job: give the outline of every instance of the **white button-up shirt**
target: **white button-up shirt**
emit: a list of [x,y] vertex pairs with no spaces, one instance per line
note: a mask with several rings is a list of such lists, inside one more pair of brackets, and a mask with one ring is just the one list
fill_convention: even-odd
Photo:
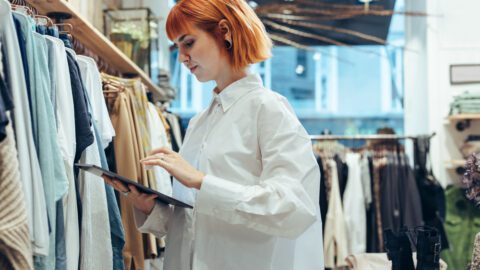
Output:
[[167,241],[164,270],[312,270],[323,269],[322,226],[318,203],[320,176],[319,169],[313,154],[310,138],[298,120],[285,98],[263,87],[261,79],[256,75],[250,75],[231,84],[215,97],[209,107],[191,120],[180,155],[191,164],[206,174],[200,190],[189,189],[175,180],[173,190],[173,196],[195,206],[194,210],[170,207],[157,204],[148,217],[136,210],[136,222],[140,230],[161,236],[167,233]]

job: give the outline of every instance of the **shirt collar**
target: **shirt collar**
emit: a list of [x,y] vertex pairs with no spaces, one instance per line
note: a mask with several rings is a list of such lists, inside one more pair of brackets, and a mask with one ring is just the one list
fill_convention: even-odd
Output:
[[225,112],[238,100],[246,94],[256,89],[263,87],[263,83],[261,77],[257,74],[250,74],[245,77],[232,83],[225,88],[220,94],[213,93],[214,98],[213,99],[212,104],[217,103],[221,105],[224,112]]

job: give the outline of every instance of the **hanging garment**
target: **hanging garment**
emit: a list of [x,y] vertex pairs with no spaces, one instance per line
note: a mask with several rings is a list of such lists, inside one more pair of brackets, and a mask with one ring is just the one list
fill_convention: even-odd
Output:
[[436,228],[441,237],[441,249],[448,249],[449,245],[443,224],[445,219],[445,208],[446,206],[444,189],[434,176],[431,168],[427,168],[427,158],[429,158],[430,152],[430,136],[425,136],[423,137],[418,137],[414,142],[414,161],[415,167],[414,167],[417,186],[420,194],[422,209],[423,219],[426,225]]
[[[349,255],[346,260],[350,269],[355,270],[383,270],[392,269],[392,263],[387,257],[387,253],[365,253],[361,254]],[[440,260],[440,270],[454,269],[448,266],[444,261]],[[416,253],[412,253],[413,261],[416,266],[417,261],[417,257]]]
[[19,64],[22,60],[19,49],[17,33],[13,22],[10,4],[4,0],[0,0],[0,35],[4,48],[6,63],[6,79],[11,90],[15,108],[13,112],[14,119],[15,135],[20,167],[20,175],[25,196],[29,229],[34,254],[44,256],[48,256],[49,240],[49,232],[46,206],[42,178],[35,146],[33,140],[30,109],[29,105],[23,68]]
[[[76,61],[76,53],[72,50],[67,48],[67,58],[74,106],[76,146],[74,159],[74,163],[78,163],[82,155],[86,148],[94,143],[94,138],[91,126],[91,116],[88,111],[86,94],[78,65]],[[82,224],[83,208],[80,192],[80,186],[77,178],[79,169],[74,167],[75,183],[75,187],[77,202],[77,208],[79,224]],[[81,237],[81,229],[80,231],[80,239]]]
[[70,49],[67,49],[67,58],[70,75],[73,100],[74,104],[74,108],[76,139],[76,148],[74,161],[77,162],[85,149],[89,146],[93,144],[94,138],[91,128],[91,115],[88,113],[86,93],[84,91],[84,86],[81,77],[80,70],[76,61],[76,55],[74,51]]
[[380,240],[380,236],[384,236],[378,234],[378,223],[377,217],[381,214],[377,213],[377,208],[379,212],[380,206],[376,201],[379,200],[379,196],[377,196],[377,192],[375,192],[377,187],[376,181],[378,173],[378,168],[375,167],[373,158],[368,155],[366,156],[368,169],[370,173],[370,189],[372,197],[371,196],[372,200],[369,207],[367,209],[367,253],[377,253],[383,251],[380,245],[382,243],[383,245],[383,240],[384,239]]
[[[102,84],[100,74],[97,65],[93,59],[85,56],[77,56],[77,60],[81,71],[82,78],[85,83],[89,98],[89,111],[91,112],[93,120],[93,126],[95,133],[96,141],[100,159],[101,167],[108,170],[108,166],[104,150],[104,143],[109,144],[115,134],[102,93]],[[104,184],[107,198],[108,214],[111,234],[111,238],[113,257],[113,269],[118,270],[124,269],[122,252],[124,245],[124,232],[121,220],[120,212],[118,207],[113,189],[110,185]]]
[[[324,165],[324,162],[321,156],[317,156],[317,163],[320,169],[320,184],[319,203],[320,207],[321,217],[323,221],[326,221],[326,217],[328,210],[328,206],[327,185],[327,169]],[[322,225],[322,231],[324,234],[325,230],[325,222],[323,222]]]
[[334,155],[334,159],[337,164],[337,171],[339,183],[339,188],[340,192],[341,200],[343,200],[346,186],[347,186],[348,180],[349,169],[346,163],[341,159],[339,155]]
[[450,250],[442,250],[441,257],[448,265],[452,269],[464,269],[466,265],[470,262],[475,236],[480,230],[480,212],[474,205],[465,198],[465,192],[460,188],[451,186],[446,189],[446,199],[447,203],[445,228],[450,244]]
[[[132,180],[138,180],[140,176],[138,166],[140,166],[139,162],[138,142],[137,140],[131,113],[132,110],[129,97],[125,92],[121,92],[117,96],[113,107],[110,113],[113,126],[115,129],[116,136],[114,140],[114,148],[116,159],[115,158],[117,173]],[[123,255],[125,264],[125,269],[144,269],[144,258],[142,234],[135,228],[133,213],[133,207],[129,201],[124,196],[120,196],[120,207],[122,215],[122,219],[125,232],[125,246],[123,251]]]
[[115,131],[113,127],[103,95],[102,90],[102,82],[100,73],[96,64],[95,60],[89,57],[78,55],[77,60],[80,68],[83,81],[86,83],[85,88],[93,90],[89,90],[91,99],[90,99],[93,111],[93,116],[97,126],[100,132],[102,145],[107,146],[112,140],[115,135]]
[[35,74],[41,78],[41,84],[30,84],[36,88],[32,87],[31,92],[33,102],[32,107],[35,111],[32,111],[34,127],[38,126],[38,132],[37,137],[34,130],[34,136],[37,147],[44,183],[45,194],[51,230],[50,237],[50,252],[47,261],[47,269],[51,269],[55,264],[56,222],[56,209],[57,201],[63,197],[67,191],[68,187],[68,180],[63,162],[60,147],[58,143],[57,128],[55,114],[51,101],[49,89],[51,88],[49,70],[42,65],[48,61],[47,58],[48,51],[45,39],[39,34],[33,32],[37,50],[36,52],[35,71],[30,72]]
[[[104,183],[102,178],[96,175],[81,170],[78,176],[79,190],[82,206],[81,232],[80,245],[81,249],[80,264],[80,270],[87,270],[96,268],[101,269],[113,269],[113,258],[111,234],[108,213],[107,197]],[[83,92],[88,113],[95,122],[96,117],[90,105],[90,100],[94,99],[94,93],[95,89],[91,89],[91,85],[84,83],[78,63],[76,63],[76,71],[70,79],[78,81],[72,83],[79,86],[79,90]],[[93,164],[101,167],[101,163],[98,145],[95,140],[102,140],[95,136],[94,127],[92,126],[93,143],[85,149],[80,159],[80,163]],[[76,60],[76,56],[73,51],[68,51]],[[95,125],[94,121],[91,125]]]
[[169,113],[165,113],[164,115],[170,127],[170,134],[172,146],[173,151],[174,151],[178,152],[181,148],[183,141],[181,134],[181,128],[180,126],[178,117],[176,115]]
[[385,165],[380,170],[380,176],[381,182],[380,187],[382,228],[397,231],[404,227],[412,229],[423,224],[420,198],[417,186],[414,177],[413,172],[408,163],[407,157],[403,154],[389,154]]
[[0,41],[0,142],[6,138],[6,128],[10,121],[9,117],[6,113],[14,108],[12,95],[10,90],[7,85],[7,83],[5,79],[5,75],[3,71],[3,65],[4,61],[3,54],[2,50],[3,50],[2,44]]
[[250,74],[225,88],[222,92],[214,97],[209,107],[191,120],[180,154],[186,161],[207,174],[199,191],[186,187],[174,180],[173,197],[194,205],[195,209],[173,208],[158,203],[148,217],[136,211],[136,222],[140,230],[154,233],[160,237],[168,231],[164,270],[233,270],[256,269],[286,270],[323,269],[322,228],[318,203],[320,174],[312,150],[310,138],[300,123],[286,100],[271,90],[265,89],[259,76]]
[[371,175],[369,166],[368,155],[363,155],[361,159],[361,173],[362,191],[364,195],[365,203],[365,209],[369,209],[372,202],[371,180]]
[[[48,62],[54,66],[57,73],[51,77],[58,90],[55,95],[55,103],[57,104],[55,112],[55,116],[57,124],[57,137],[68,181],[68,193],[62,198],[63,204],[64,232],[63,236],[65,241],[66,251],[65,249],[66,263],[67,270],[78,270],[80,246],[78,213],[77,202],[77,190],[74,177],[74,162],[76,147],[76,138],[75,115],[71,80],[65,47],[62,41],[54,37],[44,36],[48,49]],[[57,235],[62,238],[62,233]]]
[[19,161],[17,157],[17,151],[15,147],[15,143],[14,134],[11,125],[6,125],[6,136],[4,140],[0,142],[0,269],[23,270],[33,269],[32,257],[33,257],[29,233],[27,214],[24,196],[20,180]]
[[[156,149],[162,147],[166,147],[171,149],[171,145],[169,144],[166,131],[155,107],[156,106],[148,102],[147,115],[147,125],[150,132],[151,143],[152,149]],[[172,195],[172,186],[169,173],[164,169],[160,167],[156,166],[153,169],[156,177],[157,183],[157,190],[167,195]]]
[[348,167],[348,178],[343,199],[343,209],[345,221],[348,243],[348,250],[349,254],[366,253],[366,235],[367,237],[365,199],[362,186],[361,158],[360,154],[354,153],[347,153],[346,158],[346,163]]
[[347,266],[344,259],[349,255],[348,248],[349,248],[347,232],[347,227],[344,216],[342,205],[338,179],[337,162],[333,160],[328,160],[327,162],[330,167],[332,187],[331,188],[329,202],[329,208],[327,213],[325,229],[324,247],[325,267],[330,268],[334,268],[343,266]]

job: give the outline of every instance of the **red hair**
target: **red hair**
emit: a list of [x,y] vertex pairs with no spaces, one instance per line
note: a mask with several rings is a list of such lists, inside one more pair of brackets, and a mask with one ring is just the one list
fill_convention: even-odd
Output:
[[250,64],[256,63],[268,59],[271,55],[271,51],[272,43],[266,32],[265,27],[255,13],[250,7],[245,0],[180,0],[172,9],[169,14],[166,23],[167,36],[171,40],[182,34],[188,33],[194,26],[209,33],[223,44],[225,44],[218,25],[222,18],[226,20],[231,32],[232,38],[232,48],[228,50],[231,62],[234,69],[238,70],[246,67]]

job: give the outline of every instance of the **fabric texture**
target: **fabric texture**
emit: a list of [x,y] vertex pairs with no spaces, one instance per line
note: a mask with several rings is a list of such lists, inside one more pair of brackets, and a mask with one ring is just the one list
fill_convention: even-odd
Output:
[[[171,145],[168,141],[167,134],[162,121],[160,118],[159,114],[155,107],[152,103],[148,103],[147,114],[147,126],[150,133],[151,145],[152,149],[156,149],[162,147],[166,147],[171,149]],[[172,185],[169,173],[165,169],[155,166],[153,169],[156,179],[156,184],[157,190],[165,194],[170,196],[172,193]]]
[[334,268],[343,266],[347,266],[344,260],[349,254],[348,250],[349,244],[348,245],[347,226],[345,222],[340,192],[337,169],[337,163],[333,160],[328,160],[327,163],[330,167],[332,178],[332,186],[329,201],[329,207],[325,223],[324,249],[325,267],[330,268]]
[[[102,93],[102,84],[100,74],[95,61],[91,58],[83,56],[77,56],[78,63],[81,71],[82,78],[85,83],[89,98],[89,110],[92,114],[95,137],[100,160],[101,167],[108,170],[109,169],[104,150],[104,144],[109,144],[115,134]],[[108,210],[108,216],[110,228],[113,257],[113,269],[118,270],[124,269],[124,266],[122,253],[125,241],[124,238],[124,232],[121,220],[120,212],[118,207],[113,189],[110,185],[104,184],[106,194]]]
[[445,228],[450,244],[450,249],[441,251],[441,257],[448,265],[452,269],[464,269],[466,265],[470,262],[475,238],[475,236],[480,230],[480,212],[474,205],[465,198],[464,192],[461,188],[450,186],[452,187],[447,187],[445,195],[447,203]]
[[46,206],[45,201],[45,194],[43,188],[43,182],[35,146],[33,138],[30,109],[27,93],[25,76],[22,65],[19,65],[22,61],[19,47],[17,34],[12,17],[10,4],[4,0],[0,0],[0,37],[3,43],[6,63],[6,79],[9,85],[12,95],[15,107],[13,113],[14,128],[20,168],[20,175],[26,203],[29,232],[34,254],[46,256],[48,254],[49,240],[49,232]]
[[191,120],[180,153],[186,161],[207,174],[199,191],[187,188],[174,180],[173,197],[188,203],[194,204],[195,210],[157,205],[148,217],[136,211],[136,222],[140,230],[160,236],[167,234],[164,268],[168,270],[272,269],[279,270],[323,269],[322,230],[318,199],[320,174],[312,149],[310,138],[296,117],[286,99],[272,91],[264,88],[260,78],[256,75],[250,75],[231,84],[214,97],[209,107]]
[[[82,213],[80,247],[81,247],[80,266],[80,270],[84,269],[87,270],[96,268],[101,269],[113,269],[113,255],[107,196],[103,179],[96,175],[81,170],[78,176],[79,190],[82,202]],[[96,126],[95,117],[96,110],[92,109],[91,102],[95,97],[94,92],[99,90],[94,89],[94,85],[89,84],[89,80],[85,82],[81,79],[89,75],[84,74],[76,62],[78,77],[71,78],[72,80],[79,79],[75,84],[80,86],[80,91],[82,91],[85,98],[85,104],[87,108],[87,112],[90,117],[92,126],[90,128],[93,135],[93,144],[89,145],[82,154],[80,159],[80,163],[93,164],[101,167],[100,151],[104,151],[103,147],[100,148],[96,141],[101,139],[96,136],[95,130]],[[76,58],[75,54],[69,51],[70,54]],[[87,73],[90,70],[82,70]]]
[[79,221],[77,203],[77,188],[75,182],[74,169],[73,165],[76,151],[76,139],[75,114],[72,89],[72,86],[65,47],[62,41],[54,37],[44,36],[48,49],[48,62],[55,66],[57,74],[50,78],[55,81],[56,88],[60,90],[55,92],[55,102],[57,105],[55,109],[55,116],[57,124],[57,137],[68,181],[68,192],[62,199],[63,205],[64,229],[65,245],[68,247],[65,252],[66,260],[66,266],[68,270],[78,270],[80,252],[79,225]]
[[[126,93],[122,92],[116,98],[113,109],[110,114],[115,132],[117,134],[114,140],[114,146],[115,156],[120,157],[116,159],[116,165],[117,173],[132,180],[138,180],[140,176],[137,169],[139,157],[137,147],[138,143],[136,138],[136,134],[133,128],[133,121],[131,118],[131,109],[130,100]],[[132,221],[134,220],[133,213],[133,207],[127,199],[120,195],[120,207],[122,215],[122,219],[125,232],[125,245],[123,253],[125,269],[143,269],[145,257],[143,250],[143,241],[142,234],[136,229],[135,225]]]
[[347,235],[348,243],[348,250],[349,254],[366,253],[366,235],[367,237],[365,198],[363,191],[362,183],[361,158],[360,154],[354,153],[347,153],[346,158],[346,163],[349,169],[348,172],[348,179],[345,190],[343,201],[344,215]]
[[[392,269],[392,263],[387,257],[387,253],[365,253],[361,254],[349,255],[346,259],[349,267],[353,270],[383,270]],[[455,268],[449,268],[447,264],[442,260],[440,260],[440,270],[453,269]],[[417,257],[416,253],[412,253],[413,261],[416,266],[417,261]]]
[[472,252],[472,257],[470,265],[470,268],[471,270],[476,269],[480,269],[480,233],[476,233],[478,234],[475,237],[474,246]]
[[6,130],[7,136],[0,144],[0,269],[24,270],[33,269],[32,256],[33,258],[28,225],[27,213],[23,191],[20,180],[19,161],[17,158],[17,153],[13,131],[11,125],[7,125]]

